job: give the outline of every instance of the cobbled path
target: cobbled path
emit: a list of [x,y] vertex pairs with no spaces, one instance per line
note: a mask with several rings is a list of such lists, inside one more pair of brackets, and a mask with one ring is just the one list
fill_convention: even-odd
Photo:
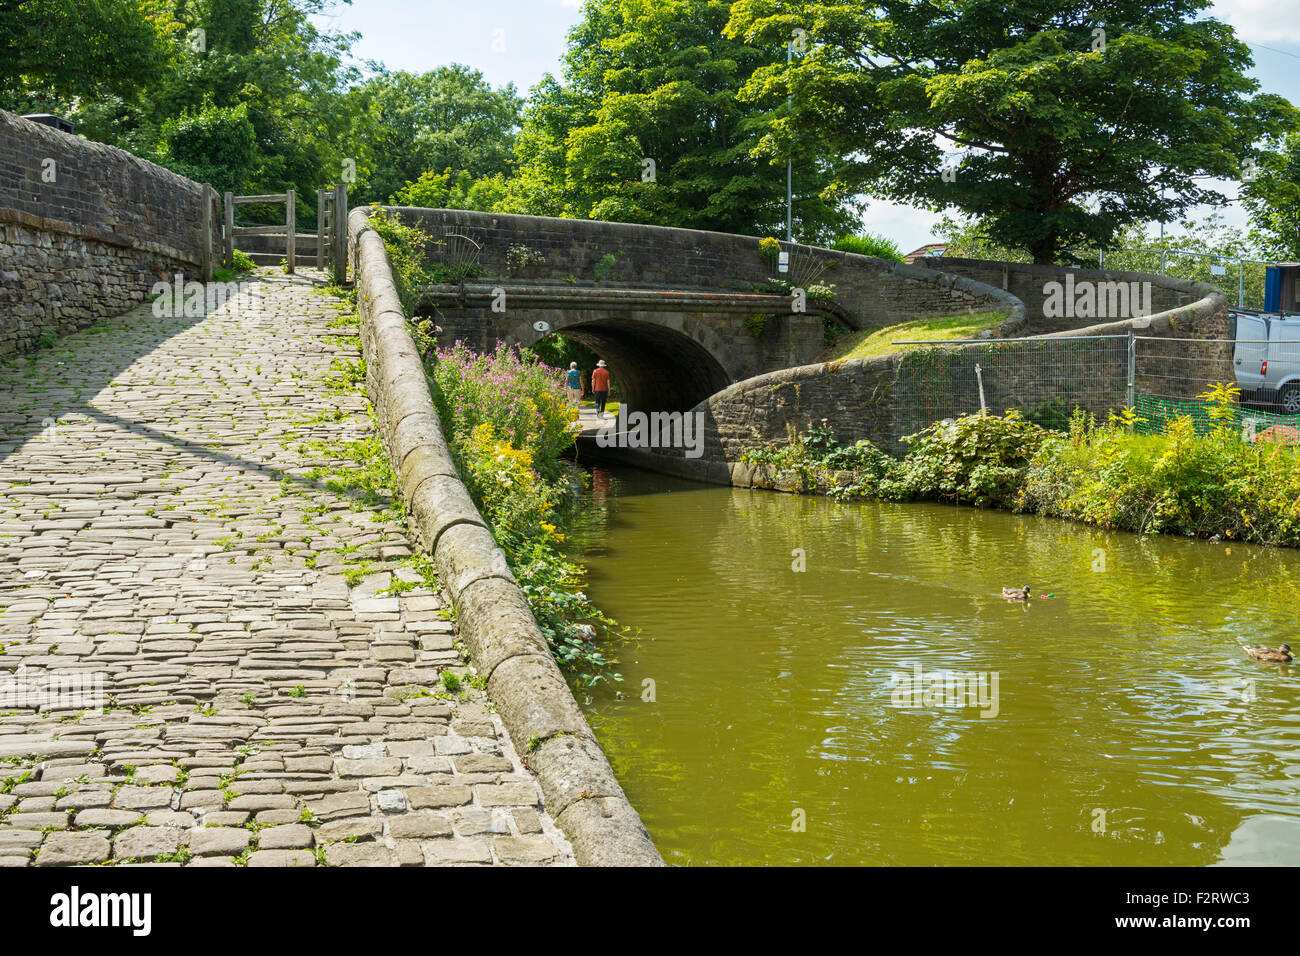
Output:
[[359,359],[356,334],[337,300],[317,292],[322,276],[309,270],[293,278],[263,269],[250,293],[202,317],[156,318],[148,306],[60,340],[54,347],[0,368],[0,865],[129,864],[289,866],[337,865],[572,864],[572,852],[542,808],[540,794],[479,689],[445,690],[443,670],[467,678],[442,599],[417,570],[403,526],[330,484],[330,475],[358,468],[336,449],[372,434],[364,397],[353,387],[339,388],[340,368]]

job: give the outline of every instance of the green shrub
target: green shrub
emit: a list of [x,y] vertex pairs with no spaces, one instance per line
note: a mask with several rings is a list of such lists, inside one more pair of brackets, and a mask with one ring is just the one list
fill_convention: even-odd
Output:
[[237,249],[232,250],[233,266],[235,273],[242,273],[254,271],[257,265],[250,255]]
[[161,129],[164,165],[197,182],[207,182],[220,192],[230,191],[239,192],[254,170],[257,159],[256,134],[245,104],[232,107],[216,107],[208,103],[197,113],[190,113],[165,121]]
[[897,262],[904,262],[904,256],[898,244],[886,237],[868,233],[860,236],[845,235],[834,240],[830,245],[830,249],[869,256]]
[[[1157,435],[1136,431],[1144,421],[1126,409],[1100,424],[1091,415],[1076,407],[1065,432],[1049,432],[1011,411],[1004,416],[974,415],[939,422],[905,439],[911,446],[901,462],[864,441],[848,446],[837,444],[824,423],[782,445],[748,452],[741,458],[803,491],[821,488],[839,496],[906,500],[927,499],[991,506],[1077,520],[1110,529],[1230,539],[1270,545],[1300,546],[1300,456],[1295,445],[1266,441],[1244,442],[1235,428],[1224,425],[1199,435],[1191,417],[1180,414]],[[1206,398],[1224,409],[1231,403],[1227,388]],[[1221,409],[1216,420],[1228,421]]]
[[234,248],[232,255],[234,268],[217,267],[213,269],[213,280],[224,283],[234,281],[239,275],[254,271],[257,263],[246,253]]
[[1102,426],[1075,414],[1069,435],[1046,442],[1026,473],[1020,505],[1027,510],[1140,533],[1169,533],[1193,536],[1219,536],[1263,544],[1300,545],[1300,459],[1291,445],[1242,441],[1237,432],[1224,428],[1198,436],[1190,416],[1176,416],[1160,434],[1140,434],[1120,415]]
[[[824,486],[835,495],[843,497],[866,497],[887,496],[892,492],[891,479],[898,463],[865,438],[846,446],[837,440],[824,419],[804,436],[792,432],[786,445],[745,451],[740,458],[743,462],[757,466],[767,477],[792,483],[796,491],[808,491]],[[832,480],[845,471],[853,475],[848,482],[832,486]]]
[[1014,410],[1004,416],[970,415],[937,423],[903,440],[911,446],[904,460],[896,460],[865,439],[848,446],[839,443],[825,422],[801,436],[794,433],[784,446],[745,452],[741,460],[755,465],[805,491],[823,486],[841,497],[878,497],[893,500],[935,499],[969,503],[977,505],[1011,506],[1019,490],[1023,474],[1048,433],[1024,419]]
[[936,423],[916,434],[904,437],[909,449],[897,476],[900,497],[964,501],[978,505],[1008,506],[1012,503],[1023,473],[1049,434],[1045,430],[1026,420],[1017,411],[1011,410],[1003,416],[975,414]]
[[596,282],[603,282],[610,281],[614,274],[619,258],[623,255],[622,250],[614,254],[606,254],[592,267]]
[[1066,431],[1069,426],[1071,412],[1067,410],[1063,400],[1057,396],[1037,403],[1031,408],[1024,411],[1024,417],[1029,421],[1043,428],[1054,431]]

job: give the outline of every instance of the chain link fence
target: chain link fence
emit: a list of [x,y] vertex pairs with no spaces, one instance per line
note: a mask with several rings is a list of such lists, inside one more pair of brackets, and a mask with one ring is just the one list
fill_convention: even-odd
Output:
[[[1130,406],[1141,420],[1134,427],[1143,432],[1161,432],[1178,415],[1190,416],[1199,432],[1226,424],[1242,430],[1244,436],[1293,441],[1300,437],[1300,342],[1157,337],[1122,334],[1098,336],[914,342],[897,343],[904,348],[893,393],[893,416],[898,436],[913,433],[937,421],[984,410],[997,414],[1013,409],[1046,428],[1063,429],[1077,408],[1104,420],[1113,412]],[[1226,406],[1207,397],[1218,384],[1241,389],[1237,403]],[[1294,384],[1284,380],[1292,372],[1298,377]]]
[[[1177,416],[1189,416],[1200,433],[1225,424],[1241,430],[1248,439],[1257,436],[1293,440],[1300,430],[1300,382],[1286,381],[1291,374],[1300,376],[1300,342],[1255,339],[1182,339],[1135,336],[1133,341],[1135,386],[1132,407],[1141,420],[1136,427],[1145,432],[1160,432]],[[1240,388],[1239,398],[1233,407],[1209,400],[1209,392],[1220,384]]]
[[894,388],[894,420],[902,435],[915,432],[938,420],[978,412],[982,407],[995,414],[1016,408],[1032,421],[1049,428],[1064,428],[1076,406],[1102,417],[1127,404],[1129,351],[1127,334],[1060,338],[1021,338],[897,343],[905,347]]

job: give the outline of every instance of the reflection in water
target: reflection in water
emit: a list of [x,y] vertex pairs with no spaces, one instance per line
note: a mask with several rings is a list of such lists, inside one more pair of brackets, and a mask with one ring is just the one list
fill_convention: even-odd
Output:
[[[934,505],[853,504],[755,491],[708,487],[643,473],[596,471],[595,493],[573,540],[591,571],[588,592],[609,614],[643,632],[622,654],[624,684],[578,693],[631,799],[669,862],[695,864],[761,863],[1175,865],[1300,862],[1300,721],[1295,667],[1250,662],[1238,645],[1291,641],[1300,552],[1105,533],[1065,522]],[[998,716],[982,720],[979,709],[893,707],[891,675],[922,670],[998,673]],[[1035,599],[1027,605],[1001,599],[1000,588],[1031,583]],[[654,680],[655,702],[641,700],[645,679]]]

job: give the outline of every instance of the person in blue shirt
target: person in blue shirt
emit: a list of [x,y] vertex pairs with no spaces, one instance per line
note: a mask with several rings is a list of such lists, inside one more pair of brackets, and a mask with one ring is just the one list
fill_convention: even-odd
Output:
[[575,406],[579,405],[582,395],[582,378],[576,362],[571,362],[570,367],[566,374],[566,384],[569,401]]

